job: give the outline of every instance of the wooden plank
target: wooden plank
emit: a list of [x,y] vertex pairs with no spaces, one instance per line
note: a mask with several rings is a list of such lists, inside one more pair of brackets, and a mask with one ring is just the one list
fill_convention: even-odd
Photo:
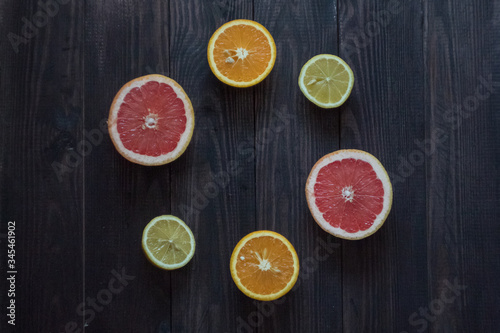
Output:
[[[429,331],[438,332],[471,331],[498,331],[499,324],[500,286],[497,279],[500,272],[499,245],[500,229],[498,222],[499,207],[498,202],[500,180],[498,176],[499,156],[499,118],[497,114],[500,104],[500,65],[498,61],[500,54],[500,5],[496,2],[456,1],[451,0],[438,2],[425,1],[425,26],[426,36],[424,46],[427,75],[426,88],[426,106],[427,136],[438,133],[441,139],[436,151],[428,160],[426,174],[428,182],[427,194],[429,239],[428,258],[430,292],[428,301],[435,301],[434,309],[429,302],[428,320],[420,322],[417,328],[422,329],[429,326]],[[452,285],[466,286],[465,290],[460,287],[448,288]],[[443,291],[450,302],[445,302]]]
[[[94,145],[92,152],[85,159],[85,237],[86,256],[85,267],[87,303],[85,317],[88,323],[87,332],[169,332],[171,319],[170,273],[153,267],[142,253],[140,241],[143,229],[150,220],[156,216],[170,213],[170,166],[147,167],[128,162],[115,149],[105,128],[101,142]],[[85,2],[85,67],[86,71],[85,86],[86,109],[85,126],[86,131],[100,131],[101,125],[106,121],[112,100],[122,85],[134,78],[155,72],[168,75],[169,53],[168,36],[169,32],[168,1],[113,1]],[[109,283],[123,272],[130,278],[123,283],[114,282],[114,288],[123,290],[112,293],[112,300],[109,300]],[[89,297],[97,300],[97,311],[90,303]]]
[[235,286],[230,275],[229,260],[234,247],[241,237],[255,229],[255,185],[254,164],[246,152],[248,145],[253,143],[254,134],[253,89],[238,89],[227,86],[221,82],[211,73],[207,61],[206,49],[212,33],[225,22],[238,18],[252,18],[252,2],[247,0],[232,2],[219,1],[207,2],[195,0],[172,0],[171,4],[170,63],[172,77],[182,85],[191,99],[195,112],[196,121],[194,133],[191,143],[184,155],[172,165],[172,193],[171,197],[172,213],[183,218],[193,231],[197,241],[196,253],[188,266],[172,273],[172,332],[235,332],[242,326],[242,314],[248,314],[252,304]]
[[289,293],[274,303],[275,307],[264,314],[262,322],[258,328],[258,332],[334,332],[342,330],[341,251],[340,242],[327,235],[314,221],[309,211],[305,197],[305,183],[310,170],[319,158],[339,148],[339,110],[323,110],[310,103],[301,92],[297,82],[301,67],[313,56],[322,53],[337,53],[337,13],[335,1],[254,1],[254,19],[265,26],[274,37],[277,48],[277,58],[274,69],[268,77],[256,87],[255,107],[256,117],[256,175],[257,229],[273,230],[287,237],[295,247],[301,263],[301,269],[296,287]]
[[[422,18],[420,1],[341,1],[339,2],[340,56],[346,60],[353,70],[355,78],[354,88],[342,114],[342,130],[341,147],[360,149],[371,153],[378,158],[388,171],[393,184],[394,200],[391,212],[384,226],[375,234],[362,241],[343,241],[343,283],[344,331],[349,332],[397,332],[409,329],[409,317],[428,302],[427,296],[426,243],[425,154],[420,151],[418,142],[424,142],[425,136],[423,99],[424,91],[424,78],[422,44],[423,33],[421,24]],[[407,170],[406,164],[409,159],[416,164]]]
[[[15,276],[15,298],[7,298],[8,287],[6,279],[7,247],[5,238],[0,239],[2,278],[0,282],[2,317],[0,324],[0,332],[13,332],[62,331],[68,322],[70,326],[82,323],[75,313],[76,307],[83,298],[83,253],[82,249],[83,221],[82,217],[83,185],[82,167],[77,158],[67,163],[67,158],[78,152],[78,143],[82,138],[83,121],[82,96],[83,69],[80,55],[82,51],[83,17],[80,2],[42,7],[35,1],[13,1],[7,0],[0,5],[2,20],[0,57],[1,89],[0,117],[2,126],[2,140],[0,151],[0,178],[2,191],[0,205],[0,233],[7,233],[7,221],[15,221],[16,250]],[[15,299],[15,327],[7,323],[7,301]]]
[[[16,220],[17,239],[16,328],[0,320],[0,332],[59,332],[83,330],[90,332],[334,332],[497,331],[500,324],[500,283],[498,207],[500,154],[497,111],[500,107],[500,7],[496,2],[447,0],[435,2],[410,0],[364,1],[304,1],[200,0],[82,2],[59,0],[59,8],[44,6],[51,15],[38,14],[38,25],[30,38],[28,24],[42,8],[36,0],[4,0],[0,5],[0,100],[0,188],[0,270],[5,274],[7,221]],[[394,207],[386,224],[374,237],[352,243],[327,237],[310,216],[304,196],[304,183],[311,168],[320,157],[339,148],[359,148],[375,154],[388,169],[394,186]],[[150,73],[162,73],[177,80],[191,97],[197,117],[193,139],[185,154],[171,165],[151,168],[130,163],[116,152],[104,127],[114,94],[126,81]],[[297,287],[278,302],[256,302],[243,295],[230,279],[229,259],[237,240],[255,229],[272,229],[292,240],[303,266]],[[279,50],[276,65],[269,77],[253,89],[235,89],[220,83],[210,71],[205,57],[208,40],[218,26],[235,18],[255,19],[271,30]],[[346,105],[337,110],[321,110],[305,100],[297,85],[298,72],[307,60],[318,53],[337,53],[351,65],[356,77],[354,91]],[[195,232],[198,250],[189,266],[171,273],[150,266],[139,247],[143,227],[156,215],[172,213],[184,219]],[[6,279],[0,279],[0,307],[7,308]],[[9,32],[26,37],[15,51]]]

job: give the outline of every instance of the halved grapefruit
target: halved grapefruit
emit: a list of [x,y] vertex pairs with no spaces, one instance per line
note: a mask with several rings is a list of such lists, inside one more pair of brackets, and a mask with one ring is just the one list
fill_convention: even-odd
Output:
[[315,164],[311,171],[306,184],[306,196],[309,208],[315,220],[322,229],[331,234],[341,238],[353,240],[365,238],[377,231],[384,223],[391,209],[393,195],[391,182],[383,166],[372,154],[359,150],[339,150],[323,157]]
[[192,105],[187,95],[179,84],[170,78],[160,75],[147,75],[133,80],[124,85],[117,94],[110,109],[108,121],[108,127],[111,138],[118,152],[131,162],[149,166],[166,164],[175,160],[185,151],[191,139],[194,127],[194,113]]

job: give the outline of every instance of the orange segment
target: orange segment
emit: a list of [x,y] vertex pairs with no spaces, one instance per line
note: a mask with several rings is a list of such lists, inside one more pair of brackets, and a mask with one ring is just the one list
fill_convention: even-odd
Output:
[[255,299],[268,301],[276,299],[286,294],[293,286],[297,280],[299,269],[299,264],[297,255],[294,248],[286,238],[281,235],[271,231],[267,231],[263,230],[254,232],[246,236],[238,243],[233,252],[230,263],[232,276],[234,281],[240,290],[248,296]]
[[229,85],[237,87],[246,87],[254,85],[262,81],[269,73],[273,68],[276,57],[276,47],[272,37],[265,27],[256,22],[248,20],[235,20],[227,23],[222,26],[214,33],[209,42],[207,53],[209,64],[214,74],[223,82]]

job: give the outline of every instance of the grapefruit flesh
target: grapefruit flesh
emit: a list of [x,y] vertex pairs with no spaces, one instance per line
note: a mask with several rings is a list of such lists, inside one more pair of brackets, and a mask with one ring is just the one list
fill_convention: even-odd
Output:
[[309,207],[316,222],[326,231],[338,237],[349,239],[359,239],[367,237],[377,231],[385,221],[392,205],[392,186],[385,170],[382,165],[374,156],[359,150],[341,150],[325,156],[316,163],[309,176],[306,186],[306,195]]
[[118,112],[118,120],[117,127],[120,138],[125,148],[139,154],[151,156],[158,156],[172,152],[176,147],[180,139],[186,128],[187,118],[185,114],[184,105],[181,99],[179,99],[173,89],[168,84],[151,81],[140,87],[133,88],[126,96]]
[[316,184],[314,187],[316,196],[316,204],[326,220],[334,227],[342,229],[350,233],[367,230],[372,225],[378,214],[382,211],[384,191],[382,183],[369,163],[351,158],[334,162],[326,166],[319,172]]
[[171,162],[179,157],[186,149],[190,142],[194,127],[194,113],[192,105],[188,97],[180,85],[170,78],[160,75],[148,75],[133,80],[123,86],[117,94],[111,106],[108,122],[109,133],[116,148],[121,155],[132,162],[144,165],[161,165]]

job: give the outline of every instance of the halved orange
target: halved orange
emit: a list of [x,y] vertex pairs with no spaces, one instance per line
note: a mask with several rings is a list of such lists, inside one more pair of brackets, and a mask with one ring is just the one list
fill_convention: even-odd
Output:
[[354,240],[368,237],[379,229],[384,223],[391,209],[393,196],[392,186],[388,175],[379,160],[369,153],[359,150],[350,149],[336,151],[321,158],[313,167],[307,180],[305,192],[310,211],[318,225],[330,234],[341,238]]
[[242,19],[238,19],[226,23],[216,30],[210,39],[207,50],[208,60],[211,69],[215,76],[221,81],[229,85],[236,87],[247,87],[252,86],[262,81],[270,72],[274,65],[276,57],[276,46],[272,36],[267,29],[260,24],[254,21]]
[[146,165],[161,165],[171,162],[176,159],[185,151],[192,137],[194,126],[194,113],[192,105],[187,95],[179,84],[170,78],[160,75],[147,75],[133,80],[124,85],[116,95],[110,109],[108,121],[108,127],[111,138],[118,152],[127,159],[135,163]]
[[275,232],[265,230],[261,230],[249,234],[242,239],[236,246],[232,254],[230,261],[230,269],[232,278],[239,289],[247,296],[262,301],[269,301],[277,299],[286,294],[294,285],[297,280],[299,269],[299,262],[297,254],[291,243],[283,236]]

